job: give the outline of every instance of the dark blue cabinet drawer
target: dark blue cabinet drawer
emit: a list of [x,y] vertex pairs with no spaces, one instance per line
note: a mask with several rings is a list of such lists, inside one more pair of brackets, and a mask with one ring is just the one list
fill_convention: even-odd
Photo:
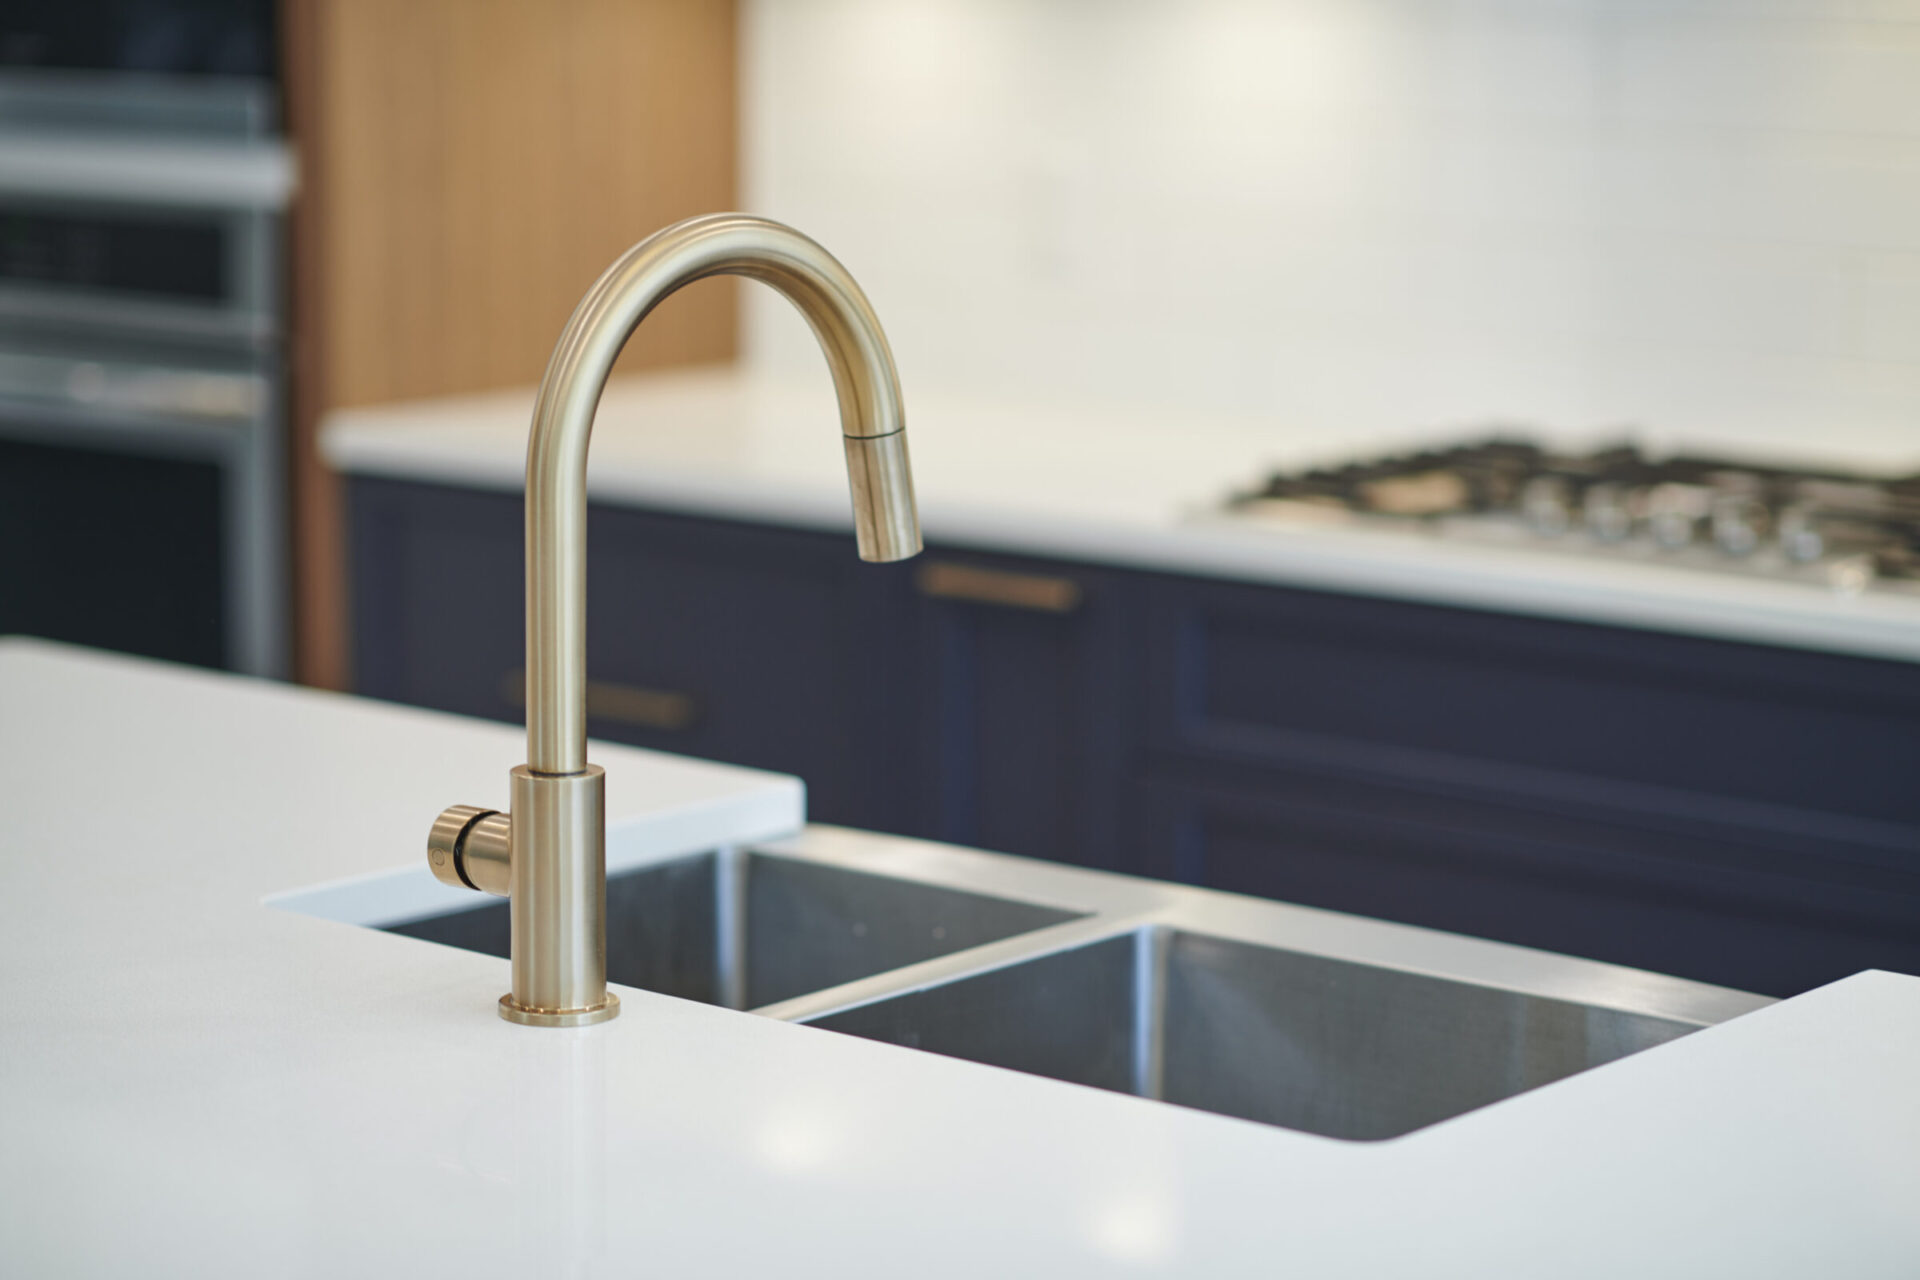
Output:
[[1782,995],[1868,967],[1920,968],[1920,666],[1325,594],[1156,577],[1146,589],[1146,758],[1153,773],[1139,799],[1137,859],[1149,870],[1217,887],[1491,937]]
[[1833,822],[1920,845],[1920,666],[1320,593],[1163,579],[1152,588],[1152,731],[1156,746],[1221,758],[1340,761],[1394,775],[1467,777],[1478,771],[1492,786],[1611,792],[1634,806],[1675,803],[1762,825]]

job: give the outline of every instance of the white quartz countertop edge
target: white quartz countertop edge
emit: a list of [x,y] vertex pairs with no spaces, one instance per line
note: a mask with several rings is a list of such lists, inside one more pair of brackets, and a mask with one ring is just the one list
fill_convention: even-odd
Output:
[[[1214,513],[1223,495],[1253,483],[1269,468],[1366,452],[1370,442],[1240,421],[1172,421],[1163,416],[929,400],[915,403],[909,429],[923,526],[931,544],[1231,580],[1285,585],[1907,661],[1920,661],[1920,597],[1870,593],[1848,596],[1815,587],[1645,562],[1555,554],[1362,529],[1247,526]],[[769,382],[730,370],[614,379],[600,412],[588,471],[594,499],[674,512],[831,530],[851,528],[845,482],[830,437],[835,420],[830,388]],[[333,466],[351,473],[509,491],[521,489],[532,391],[527,389],[338,411],[323,424],[323,450]],[[1920,446],[1876,439],[1835,448],[1841,460],[1920,468]]]
[[[278,894],[398,872],[417,863],[425,822],[448,801],[497,802],[521,742],[511,728],[26,641],[0,640],[0,1027],[0,1270],[21,1275],[661,1274],[679,1276],[1243,1275],[1532,1277],[1909,1276],[1920,1251],[1920,979],[1868,973],[1389,1143],[1342,1143],[1002,1071],[631,990],[612,1024],[569,1032],[511,1027],[492,1012],[507,975],[499,960],[274,907]],[[652,814],[742,796],[798,798],[793,784],[764,775],[597,744],[617,831],[641,831]],[[743,833],[685,827],[675,839]]]

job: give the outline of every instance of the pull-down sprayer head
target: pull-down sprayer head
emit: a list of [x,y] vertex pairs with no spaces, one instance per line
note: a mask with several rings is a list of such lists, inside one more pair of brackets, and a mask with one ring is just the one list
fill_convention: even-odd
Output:
[[858,553],[867,562],[885,562],[906,559],[918,553],[922,547],[904,428],[879,436],[844,436],[844,444],[854,515]]

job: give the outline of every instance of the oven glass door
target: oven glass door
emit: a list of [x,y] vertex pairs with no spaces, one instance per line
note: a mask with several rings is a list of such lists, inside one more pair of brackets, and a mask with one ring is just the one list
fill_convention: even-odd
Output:
[[100,334],[147,333],[177,339],[259,347],[277,335],[277,285],[271,269],[276,229],[272,216],[244,208],[176,207],[0,191],[0,319]]
[[225,597],[226,520],[221,464],[207,458],[49,442],[50,430],[37,439],[0,438],[0,633],[21,633],[216,668],[230,665]]
[[284,672],[283,602],[284,549],[276,384],[271,372],[248,356],[152,346],[32,346],[0,327],[0,633],[24,633],[154,657],[274,676]]

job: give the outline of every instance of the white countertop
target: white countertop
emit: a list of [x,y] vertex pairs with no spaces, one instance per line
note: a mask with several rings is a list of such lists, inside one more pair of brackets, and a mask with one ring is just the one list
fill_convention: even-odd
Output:
[[[966,403],[909,395],[909,431],[923,526],[934,544],[1384,596],[1920,662],[1920,596],[1839,595],[1821,588],[1656,564],[1552,554],[1367,529],[1246,527],[1211,514],[1226,493],[1254,485],[1266,472],[1463,435],[1458,428],[1374,439],[1327,431],[1282,430],[1264,421],[1172,420],[1165,414]],[[851,527],[831,383],[781,384],[724,369],[615,379],[602,403],[591,452],[588,487],[597,499],[674,511],[820,528]],[[522,487],[533,389],[338,411],[324,423],[322,446],[332,464],[349,472],[512,490]],[[1829,430],[1795,460],[1894,473],[1920,471],[1920,440]],[[1596,442],[1567,432],[1551,439],[1570,448]],[[1701,439],[1660,443],[1712,448],[1729,442]]]
[[[1274,1275],[1912,1277],[1920,1246],[1920,979],[1868,973],[1388,1143],[1339,1142],[1029,1077],[632,990],[613,1023],[572,1032],[514,1027],[493,1013],[507,975],[500,960],[273,908],[264,898],[417,865],[425,824],[444,803],[501,801],[520,735],[501,726],[13,639],[0,647],[0,1269],[15,1275],[494,1275],[619,1273],[682,1276]],[[602,745],[614,842],[743,839],[797,817],[795,784],[766,775]]]

